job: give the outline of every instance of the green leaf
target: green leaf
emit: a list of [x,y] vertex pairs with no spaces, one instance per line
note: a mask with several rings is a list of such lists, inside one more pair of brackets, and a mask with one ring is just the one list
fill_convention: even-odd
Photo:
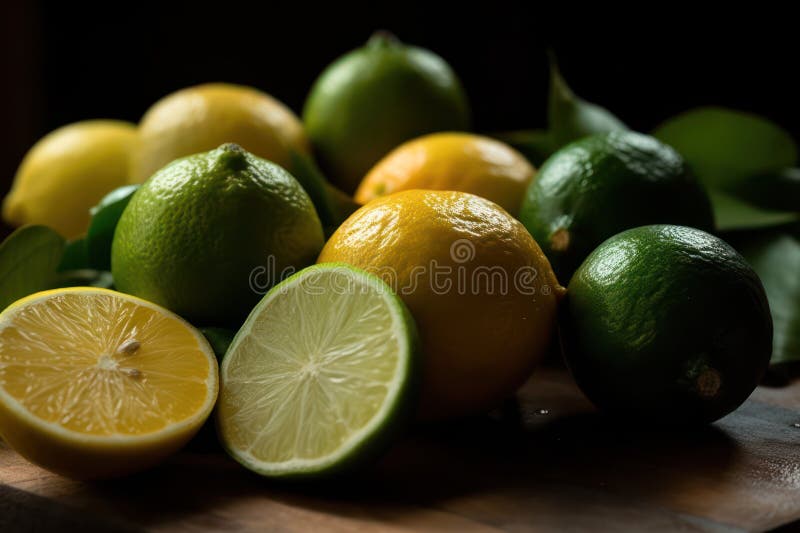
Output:
[[522,130],[503,132],[492,134],[490,136],[509,145],[521,153],[537,168],[554,152],[554,145],[550,133],[544,130],[532,129],[534,130]]
[[725,231],[761,228],[785,224],[800,219],[800,213],[764,209],[748,203],[729,194],[720,191],[710,190],[709,194],[714,212],[716,226],[719,231]]
[[754,205],[767,209],[800,212],[800,168],[786,168],[771,173],[755,175],[745,179],[732,189],[732,193],[739,197],[748,201]]
[[560,72],[555,56],[551,53],[550,60],[550,86],[548,112],[549,133],[555,149],[580,138],[590,135],[628,129],[624,123],[605,108],[586,101],[575,95],[567,84]]
[[116,226],[123,212],[139,185],[128,185],[116,189],[107,194],[91,211],[92,216],[86,238],[86,247],[88,259],[87,265],[93,269],[107,272],[111,267],[111,247]]
[[740,251],[753,267],[760,277],[766,291],[773,319],[774,335],[772,365],[782,364],[800,360],[800,240],[797,232],[792,232],[782,228],[753,236],[744,243],[739,246]]
[[319,216],[323,226],[329,226],[337,223],[336,218],[327,190],[328,182],[312,158],[304,153],[292,150],[290,155],[291,157],[291,172],[305,190],[311,199]]
[[767,119],[748,113],[717,107],[703,107],[688,111],[666,121],[654,131],[653,135],[676,149],[686,160],[700,180],[710,188],[732,191],[743,181],[754,176],[771,173],[797,164],[797,148],[794,141],[787,132]]
[[221,361],[224,356],[234,337],[236,332],[232,330],[224,328],[209,327],[209,328],[200,328],[201,333],[205,336],[212,348],[218,360]]
[[66,244],[60,263],[57,269],[59,272],[71,270],[87,268],[89,264],[88,259],[88,255],[85,237],[71,241]]
[[0,244],[0,309],[4,309],[10,304],[23,297],[47,288],[54,278],[65,247],[65,240],[55,231],[47,227],[33,225],[19,228],[15,231]]

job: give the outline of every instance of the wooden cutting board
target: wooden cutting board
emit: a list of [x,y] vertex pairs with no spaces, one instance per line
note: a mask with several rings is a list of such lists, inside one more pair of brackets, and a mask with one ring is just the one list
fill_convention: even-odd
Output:
[[220,453],[207,433],[158,469],[123,480],[101,483],[81,483],[61,478],[31,465],[0,443],[0,531],[198,531],[202,530],[353,531],[480,531],[649,530],[726,531],[800,528],[800,381],[784,388],[759,388],[743,407],[709,428],[688,432],[662,427],[658,419],[644,420],[641,429],[618,426],[598,416],[562,370],[544,370],[519,393],[519,403],[493,415],[434,428],[418,428],[395,447],[380,463],[357,479],[317,487],[280,485],[251,475]]

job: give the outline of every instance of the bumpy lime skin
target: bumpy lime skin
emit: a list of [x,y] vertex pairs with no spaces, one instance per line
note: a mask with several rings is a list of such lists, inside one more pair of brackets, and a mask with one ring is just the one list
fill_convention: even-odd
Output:
[[322,227],[311,200],[297,181],[280,166],[254,156],[235,145],[224,145],[218,149],[176,160],[156,173],[136,192],[120,218],[112,246],[112,271],[117,289],[164,306],[198,325],[223,325],[237,328],[261,297],[263,290],[287,275],[314,262],[323,244]]
[[466,95],[455,73],[442,58],[426,49],[404,45],[391,36],[378,33],[364,46],[343,56],[330,65],[315,82],[304,107],[303,120],[321,167],[332,181],[348,193],[353,193],[361,180],[378,160],[404,141],[429,133],[440,131],[461,131],[469,129],[470,113]]
[[652,137],[632,132],[612,132],[588,137],[567,145],[548,159],[526,191],[520,211],[520,219],[546,253],[560,281],[566,284],[575,270],[594,248],[608,238],[626,229],[651,224],[677,224],[712,231],[714,227],[713,213],[707,193],[676,151]]
[[587,258],[570,281],[560,320],[562,344],[567,363],[582,391],[600,409],[642,422],[688,424],[712,422],[734,410],[748,398],[766,372],[772,351],[772,321],[764,289],[755,272],[735,250],[718,238],[694,228],[666,225],[653,225],[628,230],[606,241]]

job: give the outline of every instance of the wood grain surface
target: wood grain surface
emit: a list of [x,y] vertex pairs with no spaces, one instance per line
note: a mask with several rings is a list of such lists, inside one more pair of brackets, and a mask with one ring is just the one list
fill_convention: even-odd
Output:
[[0,532],[21,531],[233,531],[268,530],[292,532],[319,531],[660,531],[761,531],[775,528],[800,529],[800,381],[784,388],[759,388],[744,406],[711,427],[687,432],[660,426],[658,419],[641,421],[640,427],[621,426],[597,414],[562,370],[544,370],[520,391],[519,402],[489,416],[436,427],[416,428],[378,464],[357,478],[318,486],[276,484],[246,472],[217,449],[210,432],[201,435],[188,448],[157,469],[127,479],[101,483],[82,483],[61,478],[33,466],[0,444]]

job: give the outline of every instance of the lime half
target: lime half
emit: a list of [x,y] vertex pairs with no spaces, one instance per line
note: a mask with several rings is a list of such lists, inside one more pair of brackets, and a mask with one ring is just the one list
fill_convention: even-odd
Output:
[[416,332],[412,319],[402,302],[381,279],[344,264],[331,263],[309,267],[275,286],[253,310],[226,353],[221,368],[221,391],[217,409],[218,429],[222,443],[232,457],[252,471],[271,477],[316,477],[345,471],[369,461],[385,449],[413,413],[418,369]]

